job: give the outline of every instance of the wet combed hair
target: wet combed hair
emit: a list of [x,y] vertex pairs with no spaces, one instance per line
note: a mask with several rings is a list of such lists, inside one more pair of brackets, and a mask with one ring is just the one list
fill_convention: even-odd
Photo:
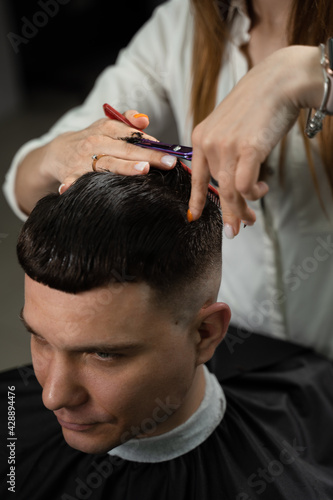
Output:
[[55,289],[70,293],[76,293],[127,280],[131,282],[144,282],[164,294],[203,277],[209,272],[220,273],[222,221],[220,209],[208,198],[202,215],[197,221],[190,223],[186,219],[191,183],[190,175],[178,163],[174,169],[167,171],[151,168],[147,175],[123,176],[107,172],[93,172],[83,175],[63,194],[50,194],[39,201],[22,228],[17,245],[18,259],[26,274],[34,280]]

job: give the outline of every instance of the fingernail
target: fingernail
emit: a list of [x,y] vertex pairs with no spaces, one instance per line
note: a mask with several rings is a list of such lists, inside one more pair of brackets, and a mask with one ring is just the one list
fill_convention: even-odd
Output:
[[148,115],[141,113],[140,113],[133,115],[134,118],[138,118],[143,117],[147,118],[149,121],[149,119]]
[[187,214],[187,218],[188,222],[192,222],[193,220],[193,216],[191,211],[189,210],[191,209],[188,209]]
[[62,190],[65,185],[64,183],[60,185],[58,189],[59,194],[61,195],[63,191]]
[[176,158],[174,156],[168,155],[166,155],[161,158],[161,163],[165,166],[170,167],[174,166],[176,162]]
[[229,224],[224,224],[224,233],[227,239],[233,239],[235,235],[234,232],[233,227]]
[[134,169],[140,172],[144,171],[149,164],[148,162],[139,162],[134,165]]

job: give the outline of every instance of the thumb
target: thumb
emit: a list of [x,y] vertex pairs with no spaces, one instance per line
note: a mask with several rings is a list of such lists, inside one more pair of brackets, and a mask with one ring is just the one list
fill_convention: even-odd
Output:
[[149,123],[149,116],[136,110],[127,110],[124,114],[125,117],[133,124],[134,128],[139,128],[137,129],[143,130],[148,127]]

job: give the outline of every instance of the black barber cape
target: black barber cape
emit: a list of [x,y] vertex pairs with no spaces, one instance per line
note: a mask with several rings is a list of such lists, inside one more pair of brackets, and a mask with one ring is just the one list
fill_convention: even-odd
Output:
[[[221,383],[227,400],[227,408],[222,421],[206,441],[193,450],[177,458],[159,463],[137,463],[106,454],[89,455],[70,448],[63,439],[61,429],[54,415],[42,405],[41,389],[30,366],[0,373],[1,406],[0,411],[1,462],[0,471],[0,498],[20,500],[285,500],[333,500],[333,364],[310,350],[281,341],[254,334],[239,342],[230,335],[228,343],[223,343],[208,366]],[[15,441],[9,435],[8,404],[14,401],[8,399],[9,387],[15,386]]]

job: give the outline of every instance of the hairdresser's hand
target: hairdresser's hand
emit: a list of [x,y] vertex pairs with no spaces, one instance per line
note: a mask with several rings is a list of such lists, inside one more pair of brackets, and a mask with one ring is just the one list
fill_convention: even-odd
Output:
[[[172,168],[176,162],[176,158],[157,151],[141,148],[120,139],[138,131],[121,122],[104,117],[83,130],[61,134],[48,144],[31,152],[23,161],[19,167],[16,182],[16,195],[20,206],[26,213],[30,212],[37,201],[48,192],[55,192],[60,188],[60,193],[64,192],[77,178],[87,172],[92,171],[92,155],[105,155],[96,162],[96,170],[107,170],[124,175],[141,175],[147,173],[151,165],[164,169]],[[134,110],[130,110],[123,114],[136,127],[143,130],[149,125],[148,115],[141,114]],[[144,134],[146,138],[155,139],[149,135]]]
[[[273,148],[291,127],[297,118],[300,108],[319,105],[323,89],[323,82],[319,59],[320,59],[318,47],[289,47],[278,51],[256,66],[242,79],[216,109],[193,130],[192,191],[189,206],[194,220],[200,216],[205,202],[208,184],[211,174],[218,182],[225,230],[225,234],[231,238],[238,234],[241,220],[252,225],[256,218],[253,210],[248,207],[247,200],[257,200],[265,195],[269,189],[267,184],[258,180],[261,165]],[[307,84],[312,80],[312,85]]]

